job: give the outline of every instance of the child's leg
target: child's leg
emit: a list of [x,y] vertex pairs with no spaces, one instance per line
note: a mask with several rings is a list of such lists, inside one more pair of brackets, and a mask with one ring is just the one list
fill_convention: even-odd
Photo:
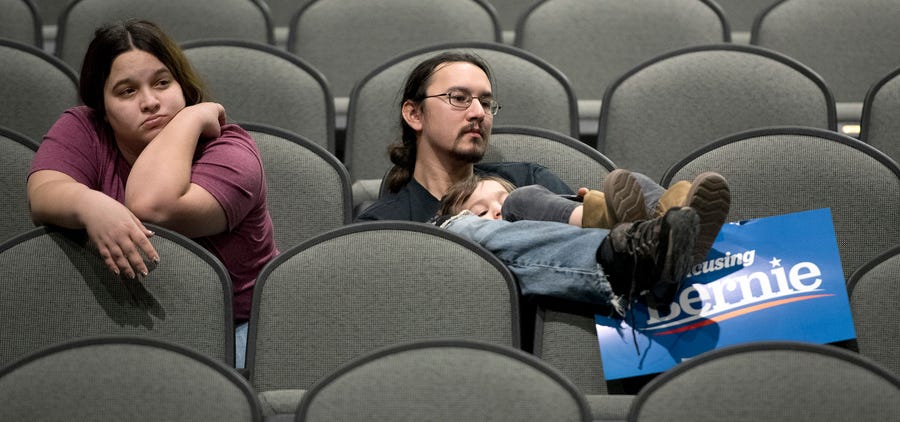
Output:
[[554,193],[540,185],[530,185],[518,188],[509,194],[502,207],[502,218],[507,221],[531,220],[540,221],[553,221],[563,223],[569,223],[572,212],[582,204]]

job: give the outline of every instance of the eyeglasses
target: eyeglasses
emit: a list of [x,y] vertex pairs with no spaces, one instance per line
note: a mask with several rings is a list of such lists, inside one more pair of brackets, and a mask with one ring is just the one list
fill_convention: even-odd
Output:
[[427,96],[423,98],[446,97],[448,102],[452,107],[464,110],[468,109],[471,105],[474,99],[478,100],[482,108],[489,111],[491,115],[496,115],[499,111],[501,107],[499,103],[491,97],[487,96],[476,97],[465,91],[448,91],[450,92]]

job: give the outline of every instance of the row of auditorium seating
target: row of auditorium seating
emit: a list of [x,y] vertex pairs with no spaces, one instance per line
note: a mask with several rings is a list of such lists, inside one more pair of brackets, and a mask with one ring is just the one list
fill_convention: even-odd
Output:
[[[818,208],[832,208],[846,276],[875,254],[900,240],[900,170],[896,161],[876,148],[833,130],[796,126],[777,126],[752,129],[724,136],[706,145],[669,157],[674,164],[657,178],[664,187],[681,180],[691,180],[702,171],[715,171],[724,175],[731,184],[734,197],[729,222]],[[243,125],[257,142],[266,172],[269,206],[275,228],[277,246],[284,251],[325,231],[345,226],[354,219],[356,197],[349,172],[331,153],[305,138],[279,128],[251,123]],[[601,187],[604,176],[617,166],[609,158],[574,138],[561,133],[532,127],[510,126],[496,128],[485,157],[484,162],[515,161],[533,162],[547,167],[570,186]],[[29,161],[38,145],[21,134],[0,127],[4,184],[2,189],[7,192],[0,241],[31,227],[25,196],[24,183]],[[377,197],[381,186],[377,186],[365,196]]]
[[5,404],[0,411],[3,420],[77,420],[184,421],[213,420],[225,422],[288,421],[418,421],[422,420],[513,421],[653,421],[690,422],[736,420],[798,421],[893,420],[900,412],[900,378],[866,357],[829,346],[792,342],[762,342],[733,346],[705,353],[668,371],[641,390],[633,400],[609,413],[593,411],[588,400],[565,377],[538,359],[511,348],[471,340],[441,339],[406,342],[370,351],[336,369],[309,389],[294,412],[268,415],[250,385],[233,370],[201,354],[169,342],[136,337],[107,336],[70,341],[39,351],[0,370],[0,398]]
[[[554,100],[571,108],[571,93],[563,95],[547,81],[538,85],[499,79],[532,62],[527,54],[510,55],[507,64],[497,55],[498,91],[504,104],[486,161],[523,160],[545,164],[572,186],[599,186],[606,173],[617,166],[641,168],[628,155],[610,150],[612,129],[641,141],[637,128],[654,128],[654,142],[635,155],[668,160],[648,167],[664,185],[713,169],[730,179],[735,196],[730,221],[830,206],[859,334],[859,351],[900,374],[893,304],[900,298],[896,280],[900,231],[900,171],[897,166],[896,117],[900,103],[891,92],[898,69],[874,84],[863,107],[861,142],[838,132],[833,90],[805,66],[787,65],[777,53],[753,54],[755,46],[731,46],[713,51],[728,60],[707,60],[724,67],[683,73],[702,77],[661,88],[658,83],[689,68],[686,55],[664,54],[657,63],[671,63],[671,68],[634,67],[602,101],[608,105],[640,76],[657,83],[648,96],[660,109],[633,108],[634,95],[621,107],[608,107],[598,144],[578,142],[579,130],[498,127],[510,122],[501,119],[538,108],[546,114]],[[323,105],[298,127],[270,127],[249,116],[240,118],[257,141],[264,156],[278,246],[286,253],[259,285],[293,284],[300,275],[316,288],[270,299],[293,307],[276,315],[255,315],[250,342],[275,341],[285,337],[296,343],[254,346],[248,361],[250,383],[271,414],[291,414],[303,392],[343,363],[373,348],[403,340],[400,335],[440,331],[464,318],[505,309],[469,309],[438,301],[450,295],[425,289],[430,301],[410,307],[383,289],[434,282],[422,265],[447,254],[447,243],[458,242],[441,231],[418,244],[398,239],[399,234],[360,242],[344,236],[362,236],[367,229],[349,225],[355,198],[378,196],[380,172],[372,173],[373,185],[350,187],[361,164],[350,157],[351,119],[363,119],[364,112],[347,114],[347,147],[338,147],[333,119],[327,119],[330,87],[318,84],[321,75],[299,57],[270,46],[272,66],[282,66],[319,90],[302,97]],[[175,250],[189,244],[177,239],[166,250],[167,235],[154,240],[174,258],[142,283],[123,283],[109,275],[91,254],[63,236],[51,235],[59,254],[72,266],[54,270],[45,255],[22,252],[0,266],[0,271],[13,272],[17,287],[3,299],[1,310],[5,321],[20,321],[22,305],[30,296],[44,299],[39,314],[21,325],[29,328],[25,339],[2,340],[8,354],[18,346],[36,348],[61,340],[38,330],[56,326],[78,335],[98,335],[128,327],[130,334],[173,336],[200,328],[218,327],[214,338],[198,336],[189,345],[226,364],[234,360],[229,318],[216,311],[197,316],[204,287],[181,284],[202,279],[221,279],[219,265],[201,257],[203,250],[191,246],[194,256],[176,258]],[[497,343],[530,350],[582,390],[598,420],[605,409],[622,419],[634,398],[609,399],[617,386],[603,381],[592,315],[567,304],[540,302],[534,314],[510,298],[509,308],[519,308],[519,323],[507,321],[508,338]],[[370,126],[358,126],[354,133],[376,134],[395,118],[395,94],[403,68],[391,68],[390,73],[365,78],[384,78],[395,91],[370,97],[386,102],[384,118],[372,111]],[[24,178],[19,172],[0,189],[8,189],[4,210],[14,233],[31,225],[21,198]],[[711,77],[739,72],[736,57],[752,55],[761,85],[742,84],[728,96],[715,89],[735,83],[713,83]],[[8,101],[25,98],[18,111],[39,100],[35,92],[24,95],[14,90],[33,75],[16,72],[2,59],[4,66],[0,96]],[[72,307],[69,296],[53,299],[49,294],[73,274],[83,277],[69,287],[82,289],[95,302],[85,308]],[[0,159],[2,167],[24,172],[37,144],[25,141]],[[762,83],[780,83],[792,78],[805,81],[809,98],[820,97],[799,106],[795,92],[780,85],[773,96],[762,96]],[[184,43],[193,60],[221,56],[221,46],[197,41]],[[780,116],[807,108],[822,121],[754,121],[758,116]],[[295,372],[269,368],[269,374],[287,382],[267,384],[262,362],[283,358],[277,365],[304,366]],[[318,299],[340,299],[355,307],[342,312],[331,303],[300,310],[297,303],[312,303]],[[473,274],[443,281],[471,296]],[[380,261],[378,272],[355,270],[350,265],[373,256]],[[30,115],[3,109],[1,126],[26,121]],[[229,307],[229,286],[220,283],[215,294],[221,308]],[[90,332],[72,326],[83,312],[92,314]],[[477,46],[484,55],[516,47],[487,43]],[[466,244],[457,261],[486,258]],[[248,107],[267,111],[287,109],[273,93],[270,105]],[[300,325],[312,334],[332,335],[318,344],[308,344],[307,332],[297,333]],[[341,350],[327,359],[308,359],[330,346]],[[67,97],[48,83],[42,91],[65,103]],[[225,107],[238,113],[245,95],[235,95]],[[56,281],[36,295],[24,290],[39,282]],[[676,144],[675,127],[683,127],[686,142],[704,140],[696,144]],[[482,263],[478,268],[488,267],[498,279],[507,279],[501,267]],[[62,72],[58,85],[74,82],[74,72]],[[676,111],[693,111],[698,120],[675,118]],[[856,282],[876,273],[880,286]],[[176,326],[185,314],[194,319],[190,327]],[[728,126],[728,117],[739,117],[745,126]],[[5,138],[41,138],[1,131]],[[407,225],[390,223],[382,228],[399,231]],[[348,267],[338,276],[329,272],[332,266]],[[762,62],[780,64],[772,70],[761,70]],[[64,108],[44,107],[54,118]],[[237,63],[225,67],[250,75]],[[705,93],[716,94],[709,102],[697,100]],[[413,52],[398,60],[409,67]],[[571,122],[576,113],[568,111],[561,120]],[[668,78],[655,77],[648,70],[662,71]],[[367,156],[383,156],[383,145]],[[154,282],[168,278],[184,280],[180,283]],[[699,105],[713,106],[707,111],[690,110]],[[421,256],[401,265],[400,257]],[[346,107],[364,107],[362,98]],[[689,55],[699,55],[705,48],[691,49]],[[242,42],[228,41],[228,46],[248,46]],[[333,236],[345,243],[328,244]],[[255,305],[254,312],[272,308]],[[807,127],[770,127],[775,124]],[[872,31],[887,31],[873,24]]]
[[[730,24],[721,6],[712,0],[618,1],[546,0],[530,5],[517,24],[515,47],[533,53],[566,75],[578,99],[578,111],[583,133],[594,133],[604,91],[619,75],[651,58],[678,48],[731,41]],[[482,0],[428,1],[395,0],[376,2],[341,0],[319,0],[301,8],[299,3],[290,24],[290,34],[285,49],[318,69],[327,80],[335,98],[338,117],[346,114],[346,100],[357,82],[386,59],[408,51],[444,42],[502,42],[496,12]],[[867,0],[854,3],[849,14],[845,2],[838,0],[768,0],[752,2],[758,18],[754,23],[748,43],[781,52],[800,61],[822,76],[836,95],[839,123],[857,124],[865,92],[877,78],[900,64],[894,49],[897,37],[896,18],[900,12],[898,0]],[[138,2],[80,0],[60,16],[54,52],[76,70],[93,29],[102,22],[124,16],[140,15],[159,22],[180,42],[200,39],[227,38],[274,44],[271,12],[258,0],[232,0],[228,3]],[[736,6],[728,4],[726,8],[749,9],[750,5]],[[17,19],[18,28],[26,19]]]
[[[400,89],[404,75],[422,58],[449,47],[474,52],[489,59],[497,73],[495,83],[505,106],[494,122],[495,126],[529,125],[547,129],[578,139],[575,98],[563,75],[535,57],[511,47],[494,44],[451,44],[403,55],[381,66],[357,84],[350,101],[346,133],[342,143],[336,141],[330,88],[319,72],[295,56],[270,46],[240,41],[197,41],[185,43],[185,51],[210,84],[215,99],[225,103],[230,118],[237,121],[278,127],[320,145],[347,169],[353,189],[352,201],[355,207],[378,197],[381,177],[390,165],[385,152],[388,144],[399,137],[395,95]],[[814,72],[789,57],[753,46],[720,44],[694,47],[668,53],[629,71],[608,89],[598,121],[598,137],[585,143],[610,159],[618,166],[642,172],[658,180],[681,156],[725,136],[745,130],[776,125],[797,125],[837,130],[836,107],[830,89]],[[59,60],[39,50],[8,40],[0,40],[0,54],[8,64],[0,76],[0,92],[7,100],[0,104],[1,125],[39,141],[61,111],[77,102],[75,74]],[[898,68],[874,84],[864,103],[860,139],[896,159],[900,156],[898,119],[892,118],[900,112]]]
[[[232,119],[277,126],[307,137],[324,146],[346,164],[354,181],[380,178],[388,164],[384,147],[398,137],[396,98],[408,70],[424,57],[446,49],[469,50],[487,58],[496,73],[495,86],[504,107],[494,125],[530,125],[550,129],[585,139],[578,126],[576,95],[563,74],[537,57],[514,47],[485,43],[444,44],[414,51],[386,61],[360,80],[347,103],[345,140],[337,142],[332,88],[322,74],[302,59],[270,46],[246,41],[221,40],[185,42],[184,49],[209,84],[214,99],[224,103]],[[617,163],[656,176],[672,163],[663,161],[670,151],[686,151],[738,130],[774,125],[804,125],[829,129],[837,128],[841,113],[830,86],[810,68],[785,55],[754,46],[719,44],[691,47],[666,53],[625,72],[606,89],[600,114],[592,119],[599,132],[596,138],[585,140]],[[0,40],[0,53],[8,64],[0,78],[0,93],[13,100],[3,105],[3,124],[38,140],[64,108],[77,103],[76,75],[68,66],[46,53],[10,40]],[[878,115],[878,107],[893,103],[891,79],[897,75],[896,69],[874,80],[865,102],[868,114]],[[867,119],[872,131],[860,136],[891,154],[896,150],[890,119]]]
[[[755,16],[777,0],[714,0],[721,8],[731,27],[733,39],[743,42],[749,41],[749,33]],[[512,45],[515,38],[516,27],[522,17],[540,1],[536,0],[488,0],[487,3],[493,7],[499,24],[503,32],[503,41]],[[286,41],[291,20],[301,8],[311,2],[310,0],[263,0],[270,13],[277,43],[283,45]],[[62,13],[71,0],[29,0],[34,6],[33,15],[39,18],[43,27],[43,38],[51,43],[55,37],[57,23]],[[17,7],[28,2],[17,1],[9,4]],[[23,22],[19,24],[27,26],[28,22]]]
[[[514,277],[500,260],[476,244],[430,225],[406,222],[381,222],[351,225],[336,229],[283,253],[264,268],[255,286],[248,342],[247,367],[243,373],[268,416],[293,414],[308,392],[315,390],[347,365],[378,349],[416,340],[442,338],[464,339],[525,351],[573,385],[586,399],[596,420],[622,419],[630,406],[643,400],[639,391],[620,390],[615,381],[604,381],[595,328],[589,312],[582,321],[576,304],[564,305],[538,299],[535,313],[519,295]],[[83,232],[42,227],[0,244],[0,267],[5,295],[0,296],[0,315],[7,325],[0,348],[0,367],[10,366],[40,350],[74,339],[109,335],[135,336],[175,343],[223,366],[233,366],[234,352],[230,281],[224,268],[208,251],[186,238],[163,228],[152,226],[157,235],[150,240],[163,258],[149,276],[128,282],[112,275],[89,245]],[[896,305],[900,292],[896,277],[900,268],[900,245],[895,245],[859,266],[849,278],[848,291],[858,340],[843,347],[860,354],[895,376],[900,376],[900,347]],[[772,388],[785,388],[784,380],[799,375],[791,370],[806,360],[770,359],[770,364],[786,365]],[[111,388],[101,381],[120,378],[114,371],[94,371],[93,376],[82,379],[84,388]],[[424,387],[404,378],[392,379],[385,388]],[[518,391],[509,380],[493,385],[498,394]],[[740,385],[745,379],[720,368],[720,374]],[[698,385],[693,392],[707,398],[710,391]],[[681,368],[665,372],[660,378],[675,378]],[[95,360],[107,370],[113,363],[98,356]],[[171,362],[160,370],[170,371],[181,367]],[[810,405],[821,406],[827,402],[822,396]],[[787,403],[768,402],[778,410]],[[49,393],[30,402],[57,396]],[[795,397],[783,390],[775,396]],[[371,388],[360,388],[367,394],[376,394]],[[688,411],[681,406],[673,406],[673,411]],[[36,382],[28,376],[19,383]],[[837,369],[830,365],[823,375]]]

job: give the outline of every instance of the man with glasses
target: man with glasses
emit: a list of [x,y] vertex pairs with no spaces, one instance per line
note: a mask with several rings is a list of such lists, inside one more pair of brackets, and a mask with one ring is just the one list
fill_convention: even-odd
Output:
[[[621,170],[610,174],[620,181],[604,189],[607,203],[617,202],[615,198],[632,198],[629,207],[641,208],[642,221],[626,221],[611,229],[583,229],[556,222],[488,220],[464,213],[441,226],[481,244],[508,264],[519,280],[523,295],[546,295],[607,306],[621,314],[637,297],[646,297],[653,305],[664,306],[671,301],[693,261],[693,255],[705,255],[711,242],[697,242],[698,237],[714,239],[728,212],[728,184],[713,186],[708,181],[725,182],[721,177],[686,182],[664,196],[665,190],[643,175]],[[495,114],[501,109],[494,96],[489,68],[479,57],[465,53],[447,52],[428,59],[417,66],[408,77],[400,104],[402,140],[390,147],[391,168],[386,181],[389,192],[364,211],[356,220],[401,220],[425,222],[431,220],[439,209],[441,200],[452,185],[478,174],[494,174],[518,186],[541,185],[558,194],[572,194],[572,189],[545,168],[531,163],[479,163],[485,153]],[[661,212],[655,213],[655,205],[670,200]]]
[[544,167],[529,163],[479,163],[485,153],[493,122],[493,117],[500,109],[500,104],[494,99],[489,68],[479,57],[465,53],[447,52],[425,60],[411,72],[407,80],[400,105],[402,133],[402,140],[390,146],[390,157],[394,165],[387,176],[388,193],[378,200],[359,215],[357,220],[401,220],[425,222],[433,218],[438,210],[440,200],[452,184],[476,173],[497,175],[518,186],[539,184],[557,194],[573,194],[572,189]]

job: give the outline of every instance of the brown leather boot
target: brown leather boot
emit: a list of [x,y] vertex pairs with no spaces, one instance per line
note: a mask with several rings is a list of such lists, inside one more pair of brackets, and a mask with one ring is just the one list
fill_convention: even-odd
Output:
[[661,196],[654,208],[652,217],[659,217],[663,215],[671,208],[684,206],[685,204],[688,193],[691,187],[691,183],[683,180],[677,182],[669,187]]
[[589,190],[583,199],[583,204],[582,227],[587,228],[601,228],[610,229],[617,223],[617,219],[612,213],[608,206],[604,193],[596,190]]
[[638,221],[647,219],[646,208],[642,190],[637,180],[630,171],[623,169],[616,169],[609,173],[604,179],[602,192],[593,190],[588,192],[584,199],[584,205],[582,227],[590,227],[611,229],[621,223]]

